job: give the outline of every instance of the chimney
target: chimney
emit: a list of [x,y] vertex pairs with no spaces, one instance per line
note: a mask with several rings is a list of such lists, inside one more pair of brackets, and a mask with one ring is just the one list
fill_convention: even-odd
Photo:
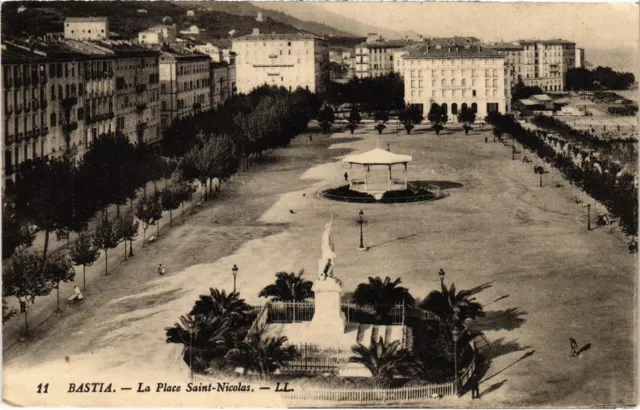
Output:
[[253,28],[252,35],[259,35],[260,33],[259,34],[259,29],[257,28]]

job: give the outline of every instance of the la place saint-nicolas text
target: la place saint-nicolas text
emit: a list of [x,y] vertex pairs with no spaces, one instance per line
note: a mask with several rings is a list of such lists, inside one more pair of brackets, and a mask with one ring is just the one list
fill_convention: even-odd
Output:
[[[184,386],[165,383],[147,384],[139,382],[135,388],[129,387],[116,387],[111,383],[86,382],[84,383],[69,383],[68,393],[110,393],[120,391],[132,391],[138,393],[164,393],[197,392],[253,392],[254,390],[251,385],[240,382],[223,382],[203,384],[204,383],[189,383]],[[289,392],[293,390],[288,387],[288,383],[279,384],[278,382],[273,391],[278,392]],[[269,387],[262,387],[262,389],[272,389]]]

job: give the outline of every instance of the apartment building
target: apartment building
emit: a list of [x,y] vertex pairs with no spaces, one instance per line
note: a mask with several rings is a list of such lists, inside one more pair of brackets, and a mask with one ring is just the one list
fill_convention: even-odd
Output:
[[170,49],[161,51],[159,69],[160,91],[160,120],[162,129],[170,126],[174,120],[184,118],[211,107],[211,88],[210,67],[211,61],[208,55],[192,52],[185,50]]
[[510,90],[508,73],[504,57],[493,50],[479,44],[447,45],[426,42],[411,47],[399,57],[402,61],[398,66],[404,78],[406,104],[416,105],[422,108],[425,118],[433,104],[438,104],[448,112],[450,121],[457,121],[456,115],[464,106],[476,112],[478,118],[482,119],[490,112],[510,112]]
[[354,57],[355,61],[355,77],[362,78],[376,77],[388,74],[394,71],[394,53],[407,46],[409,41],[388,41],[374,33],[368,35],[366,42],[356,45]]
[[500,43],[489,46],[505,56],[508,65],[513,67],[514,81],[522,79],[526,86],[538,86],[545,91],[564,91],[567,71],[580,65],[580,55],[575,43],[560,39],[555,40],[519,40],[513,43]]
[[116,120],[115,129],[127,136],[132,143],[154,144],[161,140],[160,117],[160,91],[159,68],[159,52],[133,45],[120,43],[114,43],[110,45],[116,54],[115,67],[116,72],[115,85],[115,106]]
[[66,18],[64,21],[64,37],[68,39],[83,40],[101,40],[109,38],[109,25],[107,17],[75,17],[73,18]]
[[252,34],[233,39],[232,50],[236,55],[236,78],[238,92],[248,93],[253,89],[265,84],[270,85],[281,86],[291,90],[301,87],[317,93],[325,91],[329,80],[329,56],[325,41],[316,37],[306,34],[261,34],[255,28]]

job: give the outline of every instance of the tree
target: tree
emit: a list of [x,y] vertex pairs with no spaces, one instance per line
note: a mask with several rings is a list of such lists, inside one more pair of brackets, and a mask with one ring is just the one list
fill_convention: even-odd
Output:
[[318,122],[322,129],[324,133],[330,132],[331,126],[335,120],[335,116],[334,111],[329,105],[325,105],[321,110],[318,116]]
[[181,202],[180,192],[177,190],[169,188],[166,188],[160,192],[160,194],[162,209],[169,211],[170,219],[170,225],[172,225],[172,211],[179,208],[182,201]]
[[455,284],[452,284],[448,290],[444,285],[440,291],[431,291],[418,307],[431,311],[436,314],[440,319],[441,323],[447,327],[450,331],[456,328],[460,329],[466,321],[475,319],[478,317],[484,317],[485,315],[481,304],[477,302],[471,297],[472,293],[468,290],[456,291]]
[[448,117],[444,109],[438,105],[434,103],[431,107],[429,112],[427,118],[433,125],[433,129],[435,130],[437,135],[439,135],[439,132],[444,128],[443,123],[446,123],[448,121]]
[[349,122],[346,128],[349,129],[351,134],[353,135],[355,130],[357,129],[358,125],[354,122]]
[[4,264],[2,272],[2,283],[3,297],[15,296],[20,301],[24,308],[25,328],[25,333],[28,337],[29,332],[28,323],[28,307],[29,303],[34,305],[36,297],[46,296],[51,293],[53,286],[46,274],[45,267],[46,260],[43,255],[36,252],[21,250],[14,254],[8,262]]
[[520,78],[512,88],[512,102],[519,101],[517,100],[529,98],[530,96],[539,94],[543,94],[543,90],[538,86],[526,86],[521,78]]
[[401,349],[400,342],[396,340],[386,344],[381,336],[378,341],[372,339],[369,347],[359,343],[351,348],[353,355],[349,358],[349,362],[362,364],[370,371],[374,380],[377,384],[384,385],[390,382],[393,377],[397,375],[402,376],[408,376],[414,373],[416,366],[414,359],[406,349]]
[[401,282],[400,277],[393,281],[388,276],[383,280],[379,277],[368,277],[368,283],[360,283],[352,295],[352,299],[354,303],[362,305],[374,305],[378,318],[384,320],[387,316],[391,308],[396,304],[403,303],[409,306],[415,305],[415,300],[410,294],[407,288],[398,286]]
[[75,242],[70,252],[70,256],[71,260],[74,265],[83,265],[83,291],[86,291],[86,266],[90,266],[98,260],[100,255],[99,250],[94,244],[92,236],[86,233],[81,233]]
[[271,301],[303,301],[314,297],[314,293],[312,290],[313,282],[301,278],[305,269],[301,269],[297,275],[295,273],[279,272],[276,273],[276,279],[275,283],[267,286],[259,293],[259,297],[272,297]]
[[16,250],[27,248],[31,246],[35,237],[35,233],[30,227],[28,223],[20,220],[15,207],[15,203],[12,197],[3,193],[2,202],[2,259],[4,260],[12,256]]
[[48,280],[52,283],[57,292],[57,311],[60,311],[60,299],[59,290],[60,282],[68,283],[75,279],[75,272],[71,261],[68,256],[64,255],[61,253],[55,253],[48,256],[46,261],[44,270]]
[[377,133],[382,134],[382,132],[385,128],[386,130],[386,125],[384,123],[380,122],[381,123],[376,124],[375,129],[379,132]]
[[116,223],[116,228],[118,232],[120,238],[122,238],[124,245],[124,258],[126,261],[127,255],[127,246],[126,248],[127,241],[129,241],[130,247],[129,257],[134,256],[133,251],[133,241],[138,234],[139,227],[139,223],[133,217],[132,213],[128,212],[119,217]]
[[140,200],[137,205],[135,216],[142,222],[143,232],[143,246],[145,246],[146,231],[149,226],[158,223],[162,216],[162,207],[158,196],[154,194]]
[[210,294],[200,296],[189,313],[180,317],[180,323],[176,323],[172,328],[166,328],[167,342],[183,344],[183,358],[193,371],[201,371],[220,362],[229,349],[242,340],[246,332],[245,328],[249,326],[249,307],[236,291],[227,295],[226,292],[210,288]]
[[186,182],[182,182],[176,189],[176,195],[177,195],[182,207],[182,215],[184,215],[184,203],[191,201],[196,189],[194,186]]
[[278,369],[287,365],[287,363],[299,357],[299,353],[294,345],[290,345],[286,346],[287,339],[285,336],[275,337],[264,337],[261,331],[249,335],[247,339],[239,343],[226,354],[225,359],[231,367],[242,367],[245,375],[250,372],[254,372],[262,376],[270,375]]
[[37,158],[25,162],[20,166],[21,170],[18,172],[15,192],[16,204],[19,219],[35,224],[45,232],[45,241],[43,255],[47,255],[50,233],[57,230],[67,228],[69,216],[73,214],[72,190],[74,173],[72,164],[66,159],[59,159]]
[[121,240],[120,233],[115,225],[105,219],[97,226],[94,233],[93,242],[95,247],[104,251],[105,253],[105,275],[108,275],[108,251],[117,247]]
[[221,182],[226,181],[237,172],[238,166],[238,156],[233,141],[230,137],[222,135],[210,137],[205,143],[204,147],[201,154],[206,165],[204,169],[204,175],[209,179],[210,189],[212,180],[216,178]]
[[358,107],[353,106],[350,111],[350,113],[348,119],[349,122],[359,124],[361,121],[361,116],[357,108]]
[[419,106],[414,105],[410,105],[404,108],[399,114],[398,118],[403,124],[408,134],[410,134],[411,130],[418,124],[422,122],[424,118],[422,111]]
[[466,106],[463,106],[461,110],[458,113],[458,122],[463,123],[463,128],[465,132],[465,135],[468,135],[468,132],[472,129],[470,124],[474,123],[476,118],[476,114],[470,109]]

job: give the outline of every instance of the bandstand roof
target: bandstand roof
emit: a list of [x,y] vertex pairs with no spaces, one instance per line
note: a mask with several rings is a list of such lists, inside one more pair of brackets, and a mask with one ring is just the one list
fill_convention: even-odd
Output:
[[388,165],[402,163],[406,163],[412,161],[412,157],[407,155],[396,154],[380,148],[376,148],[361,154],[348,156],[343,159],[344,162],[367,165]]

